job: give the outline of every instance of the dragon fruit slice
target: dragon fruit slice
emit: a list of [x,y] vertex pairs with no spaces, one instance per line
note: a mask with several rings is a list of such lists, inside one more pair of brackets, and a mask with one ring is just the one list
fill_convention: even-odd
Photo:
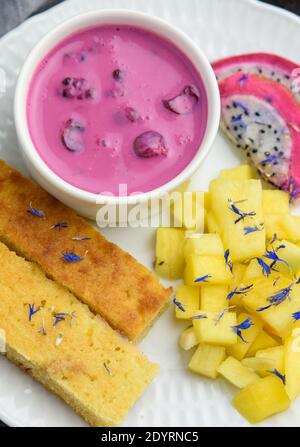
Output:
[[236,73],[253,74],[269,79],[286,87],[295,95],[296,99],[300,101],[300,66],[289,60],[273,54],[265,53],[254,53],[250,54],[247,54],[235,56],[216,61],[212,66],[215,72],[218,82]]
[[[253,162],[262,178],[279,188],[289,192],[292,200],[300,196],[300,96],[295,90],[290,70],[295,70],[296,65],[276,56],[258,54],[260,55],[239,56],[234,58],[229,58],[227,64],[225,60],[215,63],[214,67],[218,78],[222,107],[221,127],[238,148]],[[272,60],[277,63],[273,70],[277,75],[281,74],[281,81],[275,80],[266,69],[270,70]],[[259,66],[262,73],[258,70],[257,62],[260,58],[265,63]]]

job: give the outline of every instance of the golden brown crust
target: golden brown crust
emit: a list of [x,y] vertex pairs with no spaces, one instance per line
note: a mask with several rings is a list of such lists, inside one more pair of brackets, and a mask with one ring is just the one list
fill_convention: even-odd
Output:
[[[140,338],[166,306],[170,297],[171,289],[164,289],[154,275],[132,257],[114,244],[109,242],[93,227],[67,207],[54,198],[40,187],[0,160],[0,239],[19,254],[38,263],[47,275],[65,286],[96,313],[102,316],[116,329],[133,340]],[[62,252],[74,251],[85,259],[76,263],[69,263],[63,260]],[[37,218],[27,211],[30,205],[45,212],[45,218]],[[56,222],[68,222],[68,228],[49,229]],[[71,239],[80,236],[90,237],[90,240],[76,242]]]

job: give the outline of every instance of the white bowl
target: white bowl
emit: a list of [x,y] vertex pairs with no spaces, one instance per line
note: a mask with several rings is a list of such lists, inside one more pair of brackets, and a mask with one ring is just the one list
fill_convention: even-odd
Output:
[[[161,19],[141,13],[125,10],[97,10],[77,16],[63,23],[50,32],[36,45],[27,58],[20,73],[16,89],[14,107],[14,114],[16,130],[25,163],[30,173],[37,182],[51,194],[80,214],[88,218],[95,219],[98,212],[103,203],[109,206],[115,206],[126,205],[130,210],[130,207],[157,199],[178,188],[193,175],[210,150],[218,129],[220,116],[220,102],[218,86],[214,73],[206,57],[193,41],[182,32]],[[169,182],[152,191],[133,196],[123,196],[117,197],[103,196],[82,190],[66,182],[52,171],[39,155],[32,141],[28,126],[26,111],[27,97],[31,80],[36,69],[41,60],[61,41],[74,32],[90,27],[103,24],[118,24],[138,26],[158,34],[170,40],[191,60],[202,79],[207,96],[208,106],[208,116],[206,130],[200,146],[194,158],[183,171]]]

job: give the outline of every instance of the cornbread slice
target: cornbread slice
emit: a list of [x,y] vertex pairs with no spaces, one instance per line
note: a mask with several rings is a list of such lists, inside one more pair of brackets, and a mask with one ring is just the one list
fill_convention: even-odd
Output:
[[[139,339],[150,327],[169,302],[171,289],[164,289],[154,275],[132,257],[114,244],[109,242],[93,227],[67,207],[54,198],[40,187],[0,160],[0,240],[22,256],[39,264],[46,274],[66,287],[77,297],[89,306],[91,310],[105,318],[109,324],[132,340]],[[84,259],[77,262],[66,262],[62,254],[67,252],[73,252]],[[39,217],[29,212],[30,204],[34,208],[43,212],[45,217]],[[52,224],[67,223],[67,228],[51,228]],[[74,241],[73,237],[88,237],[90,240]]]
[[5,331],[7,347],[6,356],[64,400],[92,426],[110,426],[118,424],[126,415],[128,411],[139,397],[158,371],[158,366],[149,362],[132,343],[123,338],[98,316],[91,313],[87,306],[78,301],[67,289],[46,277],[37,265],[18,256],[0,242],[0,328]]

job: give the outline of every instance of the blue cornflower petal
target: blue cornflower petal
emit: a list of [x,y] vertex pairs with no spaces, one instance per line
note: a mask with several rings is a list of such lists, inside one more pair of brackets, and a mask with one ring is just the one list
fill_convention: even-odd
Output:
[[249,290],[253,287],[253,284],[250,285],[239,289],[237,287],[227,295],[227,300],[229,300],[235,295],[246,295]]
[[202,319],[207,319],[208,317],[204,314],[201,314],[193,316],[189,319],[193,320]]
[[300,311],[296,311],[298,312],[294,312],[292,316],[293,316],[294,320],[296,321],[300,320]]
[[68,223],[66,222],[58,222],[54,224],[50,227],[50,229],[54,229],[67,228],[68,227]]
[[261,258],[256,258],[257,261],[262,268],[262,274],[268,276],[271,274],[271,269],[269,265],[265,263],[263,259]]
[[277,161],[278,160],[278,156],[276,155],[270,155],[270,156],[260,162],[259,164],[263,165],[264,163],[264,165],[272,163]]
[[241,86],[243,86],[246,81],[248,80],[249,76],[247,74],[243,74],[239,79],[239,81],[238,81]]
[[66,262],[74,263],[80,261],[84,259],[84,258],[78,255],[73,252],[65,252],[64,254],[63,252],[63,257]]
[[285,386],[286,382],[286,378],[285,375],[283,375],[276,369],[272,370],[274,371],[268,371],[278,377],[281,381],[282,379],[282,381]]
[[41,309],[36,309],[35,311],[35,305],[33,304],[29,304],[29,321],[31,321],[34,314],[38,313],[40,310]]
[[242,220],[243,220],[247,217],[252,217],[256,215],[256,212],[252,211],[253,212],[244,212],[238,209],[236,205],[232,200],[233,199],[228,199],[229,208],[231,211],[239,216],[235,221],[235,223],[237,223]]
[[174,305],[178,308],[183,312],[185,312],[185,310],[182,304],[182,303],[179,302],[176,298],[175,296],[173,300]]
[[232,329],[244,343],[248,343],[243,337],[241,331],[249,329],[250,327],[254,325],[251,319],[252,318],[248,318],[238,325],[234,326],[231,326]]
[[231,260],[229,258],[230,254],[230,250],[228,249],[227,248],[224,254],[224,257],[226,265],[227,265],[232,273],[233,270],[233,264]]
[[250,226],[248,226],[244,227],[244,235],[247,235],[255,232],[262,231],[264,228],[264,224],[260,224],[262,225]]
[[36,217],[43,218],[45,217],[45,215],[43,211],[33,207],[32,208],[32,204],[31,201],[29,207],[27,211],[31,214]]
[[205,275],[201,277],[200,277],[193,281],[196,283],[203,282],[208,282],[209,278],[213,278],[212,277],[211,275]]

